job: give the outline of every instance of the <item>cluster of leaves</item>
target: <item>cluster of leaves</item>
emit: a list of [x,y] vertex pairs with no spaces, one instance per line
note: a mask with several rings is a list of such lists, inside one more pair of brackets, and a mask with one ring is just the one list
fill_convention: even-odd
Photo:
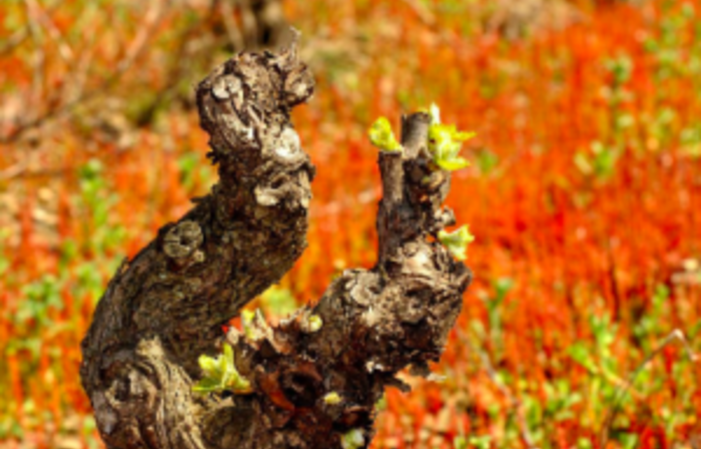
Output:
[[455,125],[442,124],[440,118],[440,111],[437,105],[433,103],[430,108],[431,123],[429,128],[428,139],[428,147],[429,151],[433,156],[434,163],[443,170],[452,171],[462,169],[469,166],[469,162],[465,159],[459,156],[462,143],[476,136],[474,132],[462,132],[458,131]]
[[439,231],[438,236],[439,241],[451,252],[456,259],[461,260],[466,260],[466,255],[467,245],[473,241],[474,241],[474,237],[469,233],[467,225],[463,225],[455,231],[451,233],[443,230]]
[[[463,142],[474,137],[476,133],[470,132],[460,132],[455,125],[442,124],[440,118],[440,109],[434,102],[429,109],[431,121],[429,127],[427,145],[429,151],[433,158],[434,165],[438,170],[454,171],[465,168],[470,165],[467,160],[458,156]],[[380,117],[373,123],[368,131],[368,135],[372,144],[383,151],[402,151],[402,147],[395,137],[388,119],[384,117]],[[467,245],[474,241],[474,237],[469,233],[467,225],[463,225],[452,233],[442,230],[438,234],[438,239],[453,255],[457,260],[466,260]]]
[[193,387],[193,391],[201,393],[221,393],[225,391],[230,391],[239,394],[244,394],[252,391],[250,382],[238,373],[235,364],[233,348],[226,342],[223,346],[223,353],[215,358],[205,355],[201,355],[198,360],[199,365],[203,372],[203,377]]
[[[204,394],[230,392],[236,394],[246,394],[253,391],[251,383],[239,373],[236,367],[235,356],[233,347],[227,343],[223,343],[223,353],[215,357],[202,354],[197,361],[202,371],[202,377],[193,387],[193,391]],[[256,308],[255,310],[248,309],[241,311],[241,322],[244,331],[232,330],[250,344],[257,345],[266,338],[272,337],[273,331],[260,310]],[[304,332],[312,333],[320,330],[323,324],[321,316],[310,314],[306,311],[300,311],[301,326]],[[339,402],[340,398],[337,393],[328,395],[325,399],[328,403]],[[280,294],[279,288],[273,288],[268,290]],[[271,295],[267,292],[263,296]]]
[[[464,142],[476,136],[474,132],[459,132],[455,125],[442,124],[440,118],[440,109],[434,102],[429,109],[431,120],[429,128],[427,147],[433,158],[433,162],[438,169],[449,171],[455,171],[465,168],[470,165],[468,161],[458,155]],[[395,137],[389,121],[386,117],[380,117],[373,123],[368,132],[371,143],[383,151],[401,151],[402,147]]]
[[371,143],[383,151],[402,151],[402,146],[396,139],[390,125],[389,120],[385,117],[380,117],[373,123],[368,132]]

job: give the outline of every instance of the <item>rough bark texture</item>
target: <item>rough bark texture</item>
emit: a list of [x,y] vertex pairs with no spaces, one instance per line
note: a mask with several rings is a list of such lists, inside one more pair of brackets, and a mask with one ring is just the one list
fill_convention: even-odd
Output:
[[[295,44],[279,54],[240,54],[218,68],[196,88],[202,127],[210,134],[211,158],[218,166],[220,180],[209,195],[195,200],[196,206],[177,223],[165,226],[150,245],[119,269],[97,307],[92,325],[83,343],[82,382],[93,404],[99,430],[108,448],[338,448],[343,435],[355,428],[368,446],[373,434],[374,406],[387,386],[405,387],[394,376],[410,364],[418,374],[427,374],[427,362],[438,359],[461,307],[462,295],[471,280],[470,271],[435,240],[435,233],[454,222],[452,211],[441,206],[449,187],[450,175],[432,168],[426,146],[429,117],[421,112],[402,119],[403,152],[381,152],[379,157],[384,193],[377,220],[379,238],[378,263],[372,270],[347,270],[333,281],[315,307],[305,307],[274,329],[257,322],[260,338],[249,338],[234,329],[222,336],[221,326],[239,313],[241,308],[287,272],[306,246],[307,213],[314,170],[290,122],[289,109],[309,98],[314,84],[304,64],[296,61]],[[235,349],[237,369],[252,383],[252,392],[244,395],[194,394],[191,386],[203,376],[196,361],[201,354],[218,355],[225,340]],[[313,314],[321,318],[321,329],[309,324]],[[336,392],[340,401],[324,400]]]

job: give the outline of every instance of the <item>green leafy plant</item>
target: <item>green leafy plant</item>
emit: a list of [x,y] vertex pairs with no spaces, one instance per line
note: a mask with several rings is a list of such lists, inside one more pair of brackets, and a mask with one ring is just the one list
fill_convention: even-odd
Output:
[[609,179],[615,173],[616,165],[623,151],[620,147],[612,146],[607,146],[599,141],[594,141],[590,147],[592,152],[578,151],[574,157],[574,162],[577,167],[584,175],[593,176],[598,179]]
[[234,360],[234,353],[232,347],[227,344],[223,344],[223,354],[215,358],[204,355],[199,357],[198,362],[201,368],[204,373],[204,377],[193,387],[193,391],[201,393],[220,393],[224,391],[231,391],[238,394],[244,394],[252,392],[251,383],[246,379],[237,371]]
[[364,446],[365,440],[362,430],[358,429],[353,429],[348,432],[342,436],[341,441],[343,449],[358,449]]
[[368,131],[368,135],[372,144],[380,149],[384,151],[402,151],[402,146],[396,139],[392,131],[391,126],[387,118],[383,117],[379,117],[373,124]]
[[441,124],[440,117],[440,111],[437,105],[432,104],[429,110],[431,118],[431,124],[429,128],[428,143],[428,148],[434,159],[433,160],[436,165],[442,169],[449,171],[455,171],[466,167],[470,165],[467,160],[459,156],[462,143],[474,137],[475,132],[464,132],[458,131],[455,125]]
[[334,391],[329,393],[324,396],[324,401],[325,403],[330,405],[334,405],[338,404],[342,402],[342,397],[336,392]]
[[482,435],[478,436],[470,436],[467,441],[468,447],[473,447],[477,449],[487,449],[490,447],[490,443],[492,439],[492,437],[488,435]]
[[312,315],[308,317],[307,326],[307,330],[311,333],[316,332],[322,328],[323,322],[320,316],[316,315]]
[[467,245],[474,240],[474,236],[470,234],[467,225],[464,225],[452,233],[445,231],[440,231],[438,234],[438,239],[451,253],[458,260],[466,260],[466,253]]
[[78,170],[80,194],[74,198],[78,209],[86,216],[83,222],[85,234],[92,237],[86,241],[82,251],[100,256],[112,253],[123,244],[127,232],[123,226],[113,226],[110,222],[110,213],[119,198],[105,178],[105,168],[99,160],[91,159]]
[[[468,132],[458,131],[456,125],[442,124],[440,118],[440,109],[436,104],[432,104],[427,112],[431,116],[431,121],[428,134],[428,149],[432,156],[435,166],[439,169],[454,171],[464,168],[470,165],[468,161],[459,155],[463,143],[475,136],[475,132]],[[383,151],[402,151],[402,145],[396,140],[387,117],[380,117],[373,123],[368,132],[371,143]]]

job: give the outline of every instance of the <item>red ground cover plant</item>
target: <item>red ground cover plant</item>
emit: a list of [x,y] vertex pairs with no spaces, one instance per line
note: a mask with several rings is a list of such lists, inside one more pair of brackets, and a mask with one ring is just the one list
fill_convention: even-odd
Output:
[[[476,238],[467,255],[476,280],[441,364],[433,368],[446,378],[441,382],[410,381],[416,389],[408,396],[392,390],[386,396],[374,447],[401,448],[581,448],[598,447],[605,417],[617,403],[620,409],[610,428],[608,447],[647,448],[695,447],[701,439],[699,365],[688,361],[682,346],[668,345],[641,372],[624,395],[625,380],[673,329],[680,329],[698,352],[701,312],[701,1],[579,2],[576,17],[557,29],[524,29],[522,36],[507,40],[473,19],[474,3],[458,1],[361,1],[330,3],[314,0],[285,3],[287,18],[303,32],[303,54],[318,74],[317,95],[294,116],[300,136],[317,166],[308,250],[280,287],[260,301],[271,316],[279,315],[289,303],[319,296],[329,277],[346,267],[374,263],[374,214],[379,193],[374,150],[364,132],[373,120],[438,103],[445,121],[478,132],[464,152],[473,166],[455,174],[449,203]],[[58,447],[63,444],[98,445],[78,378],[79,344],[96,301],[122,257],[134,254],[162,224],[183,214],[189,197],[207,192],[211,169],[199,166],[208,147],[191,108],[190,84],[226,56],[226,47],[216,46],[187,71],[172,61],[199,53],[185,43],[207,25],[206,7],[193,0],[181,9],[163,7],[145,15],[127,1],[100,9],[76,0],[61,8],[32,1],[0,7],[0,114],[0,392],[0,446]],[[39,121],[18,136],[17,110],[26,122]],[[95,91],[68,109],[76,94]],[[32,27],[23,26],[27,16],[37,19]]]

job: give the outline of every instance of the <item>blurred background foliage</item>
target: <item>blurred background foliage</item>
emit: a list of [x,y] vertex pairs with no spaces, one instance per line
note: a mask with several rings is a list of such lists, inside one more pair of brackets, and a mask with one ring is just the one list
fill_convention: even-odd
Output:
[[[701,0],[307,0],[303,2],[268,0],[4,0],[0,6],[0,414],[0,448],[96,448],[101,446],[78,376],[79,343],[108,280],[124,257],[133,257],[164,224],[184,215],[191,197],[206,194],[216,176],[204,159],[208,142],[193,107],[193,85],[236,51],[281,45],[290,24],[303,32],[301,54],[317,74],[317,95],[293,114],[303,144],[317,166],[308,249],[289,275],[256,302],[273,321],[303,303],[318,298],[332,276],[348,266],[372,267],[375,247],[374,214],[380,193],[375,150],[365,138],[365,130],[379,114],[398,123],[399,115],[437,102],[446,121],[478,132],[465,151],[473,166],[456,174],[448,202],[476,236],[467,257],[476,277],[442,362],[434,367],[442,382],[407,380],[415,387],[411,395],[389,390],[382,404],[374,448],[598,448],[603,428],[612,448],[701,448],[701,396],[699,364],[689,360],[683,345],[667,344],[625,390],[627,378],[676,328],[683,332],[692,349],[699,352],[701,321]],[[619,410],[608,427],[604,422],[614,408]]]

